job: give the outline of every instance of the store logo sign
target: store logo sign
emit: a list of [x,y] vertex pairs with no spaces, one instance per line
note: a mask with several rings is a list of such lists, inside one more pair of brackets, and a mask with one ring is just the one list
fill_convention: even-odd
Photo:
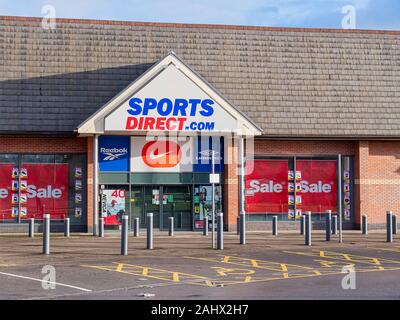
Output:
[[123,156],[128,154],[128,148],[119,148],[121,149],[115,148],[108,149],[106,148],[100,148],[100,152],[102,153],[104,157],[103,160],[106,161],[112,161],[118,159]]
[[215,121],[196,121],[192,119],[210,118],[214,113],[214,101],[210,99],[180,99],[182,98],[171,99],[166,97],[158,100],[153,98],[148,98],[142,99],[138,97],[134,97],[129,100],[129,108],[127,109],[128,117],[127,117],[125,129],[130,130],[145,130],[150,131],[154,130],[183,131],[213,131],[215,126]]
[[182,156],[181,148],[178,144],[172,141],[153,141],[146,143],[143,147],[141,157],[142,155],[142,159],[146,165],[152,168],[171,168],[176,166],[180,163]]
[[99,165],[100,171],[106,172],[108,171],[113,172],[124,172],[129,171],[130,145],[130,141],[129,137],[123,136],[99,136]]

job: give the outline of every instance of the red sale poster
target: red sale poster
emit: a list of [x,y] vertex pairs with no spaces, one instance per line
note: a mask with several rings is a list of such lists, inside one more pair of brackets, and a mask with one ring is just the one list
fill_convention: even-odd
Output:
[[296,163],[296,170],[301,172],[301,190],[297,194],[301,195],[302,201],[301,205],[298,205],[297,208],[302,210],[302,212],[308,211],[315,212],[324,212],[327,210],[332,210],[332,212],[336,212],[337,208],[337,164],[335,160],[298,160]]
[[21,200],[23,199],[23,195],[26,194],[26,203],[20,205],[26,208],[27,218],[33,217],[38,218],[42,218],[43,212],[43,204],[45,207],[45,213],[51,214],[51,219],[62,219],[68,215],[68,164],[33,164],[23,163],[21,166],[21,180],[25,180],[27,183],[26,191],[21,191]]
[[288,213],[288,160],[248,160],[246,163],[246,170],[245,185],[249,193],[246,197],[246,213]]

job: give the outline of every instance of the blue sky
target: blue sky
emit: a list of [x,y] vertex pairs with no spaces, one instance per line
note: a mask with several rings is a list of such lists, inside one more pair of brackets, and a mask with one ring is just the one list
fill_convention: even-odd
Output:
[[390,29],[400,30],[400,0],[0,0],[0,15],[37,16],[42,16],[41,11],[43,5],[49,4],[56,8],[56,17],[103,19],[137,21],[230,24],[269,26],[298,27],[341,28],[341,23],[343,16],[341,12],[342,7],[346,5],[353,5],[356,9],[356,26],[360,29]]

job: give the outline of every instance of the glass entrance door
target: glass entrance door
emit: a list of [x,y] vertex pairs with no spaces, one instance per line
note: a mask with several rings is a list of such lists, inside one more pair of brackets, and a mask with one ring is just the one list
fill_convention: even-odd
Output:
[[144,196],[143,213],[144,217],[141,219],[145,226],[146,225],[147,217],[147,213],[152,212],[153,214],[153,228],[160,228],[160,212],[161,208],[160,208],[162,196],[162,191],[160,186],[144,186]]
[[169,225],[169,217],[174,217],[174,226],[176,230],[191,230],[193,225],[192,202],[192,185],[174,186],[159,186],[155,185],[145,186],[131,186],[130,204],[131,222],[135,218],[139,218],[141,228],[145,228],[147,224],[147,212],[153,212],[153,227],[157,229],[167,230]]
[[174,217],[174,225],[175,229],[182,230],[191,230],[192,228],[192,192],[192,185],[186,185],[184,186],[163,186],[162,189],[162,210],[161,229],[168,229],[169,223],[169,217]]

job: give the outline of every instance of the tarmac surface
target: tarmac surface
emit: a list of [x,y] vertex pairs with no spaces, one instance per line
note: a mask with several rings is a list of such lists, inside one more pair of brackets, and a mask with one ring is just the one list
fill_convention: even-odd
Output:
[[359,231],[344,231],[344,243],[340,244],[336,235],[330,242],[325,241],[325,235],[322,231],[313,233],[313,246],[305,246],[303,236],[295,233],[280,233],[277,237],[267,233],[247,233],[247,245],[240,245],[238,236],[234,233],[226,233],[224,239],[224,250],[211,249],[211,236],[206,237],[198,233],[176,232],[172,238],[161,232],[155,234],[153,250],[146,250],[146,237],[144,231],[138,239],[129,235],[129,256],[121,256],[119,233],[107,234],[104,239],[87,235],[76,235],[66,238],[58,234],[51,234],[51,255],[42,255],[42,239],[39,234],[32,239],[24,235],[0,235],[0,299],[161,299],[206,300],[210,299],[239,300],[274,299],[400,299],[400,237],[395,234],[393,243],[386,243],[386,234],[378,232],[362,236]]

